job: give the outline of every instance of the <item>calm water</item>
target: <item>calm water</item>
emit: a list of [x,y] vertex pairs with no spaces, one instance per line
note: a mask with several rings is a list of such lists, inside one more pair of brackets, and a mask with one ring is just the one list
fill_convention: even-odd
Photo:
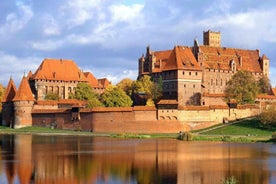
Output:
[[21,135],[0,135],[1,146],[0,151],[0,183],[37,183],[41,184],[58,183],[87,183],[110,184],[151,184],[162,183],[166,184],[170,183],[189,184],[212,184],[221,183],[228,177],[233,176],[237,179],[239,184],[257,184],[276,183],[276,145],[270,144],[249,144],[206,142],[184,142],[175,140],[161,139],[123,139],[82,137],[74,136],[43,136]]

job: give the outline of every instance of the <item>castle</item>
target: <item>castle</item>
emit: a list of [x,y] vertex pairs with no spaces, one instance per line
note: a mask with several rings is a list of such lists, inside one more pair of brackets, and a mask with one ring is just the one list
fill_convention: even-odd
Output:
[[178,106],[195,105],[201,105],[205,106],[214,105],[224,105],[223,98],[224,94],[223,94],[226,84],[237,71],[241,70],[250,71],[257,80],[263,76],[269,77],[269,59],[264,55],[260,56],[259,50],[250,50],[231,48],[221,47],[221,39],[220,32],[214,32],[209,30],[203,33],[203,37],[204,45],[199,45],[197,40],[194,41],[194,45],[192,47],[182,46],[175,46],[172,50],[158,51],[151,51],[149,47],[147,47],[146,54],[139,58],[139,77],[146,75],[150,75],[156,82],[160,76],[163,81],[163,98],[168,99],[176,99],[178,103]]
[[6,92],[2,100],[3,107],[2,124],[12,126],[16,128],[32,125],[32,118],[31,113],[34,108],[34,104],[41,104],[45,107],[47,103],[56,103],[54,102],[49,102],[45,101],[46,95],[50,93],[54,93],[58,95],[60,99],[58,103],[60,107],[61,104],[65,105],[80,103],[80,102],[73,100],[68,99],[70,93],[74,93],[78,83],[83,82],[88,83],[97,93],[102,93],[104,90],[110,83],[106,78],[100,79],[96,79],[91,72],[82,72],[73,60],[55,59],[44,59],[34,74],[30,71],[27,76],[23,77],[18,90],[17,90],[13,80],[11,78],[6,89]]
[[[157,103],[157,107],[138,106],[119,108],[105,108],[101,107],[89,109],[84,108],[84,102],[68,98],[70,93],[74,93],[77,84],[84,81],[101,94],[110,83],[107,79],[96,79],[91,72],[82,72],[74,61],[61,59],[44,59],[35,73],[29,72],[27,76],[23,77],[18,90],[11,78],[9,82],[2,102],[3,106],[2,115],[2,125],[18,128],[28,126],[51,126],[59,128],[88,130],[98,132],[125,132],[148,133],[176,132],[197,129],[221,123],[226,119],[231,120],[257,115],[261,109],[261,105],[247,105],[231,108],[223,101],[225,85],[238,70],[245,70],[251,72],[255,78],[259,79],[264,76],[269,77],[269,59],[264,55],[260,56],[259,50],[250,50],[221,47],[220,32],[206,31],[203,35],[204,45],[199,45],[195,39],[193,47],[183,46],[175,46],[172,50],[158,51],[151,51],[148,46],[145,53],[138,61],[138,78],[149,74],[156,83],[161,77],[163,84],[163,98]],[[259,95],[256,101],[276,101],[275,91],[274,95]],[[59,94],[60,100],[56,101],[45,100],[45,96],[49,93]]]

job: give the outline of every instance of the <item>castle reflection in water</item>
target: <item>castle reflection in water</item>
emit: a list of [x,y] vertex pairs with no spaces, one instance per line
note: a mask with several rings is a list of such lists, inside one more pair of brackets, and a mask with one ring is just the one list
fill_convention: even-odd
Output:
[[62,136],[8,135],[0,135],[1,146],[0,173],[0,181],[7,183],[35,183],[39,184],[58,183],[136,183],[144,184],[167,183],[181,183],[197,184],[222,183],[227,177],[234,176],[241,183],[273,183],[276,177],[275,172],[269,161],[276,162],[276,156],[270,153],[271,149],[274,149],[273,145],[265,144],[243,144],[211,142],[186,142],[168,139],[118,139],[102,137]]

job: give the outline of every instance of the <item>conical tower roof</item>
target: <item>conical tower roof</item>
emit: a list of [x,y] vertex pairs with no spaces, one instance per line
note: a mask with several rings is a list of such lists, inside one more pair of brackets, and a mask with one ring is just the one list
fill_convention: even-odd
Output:
[[16,87],[14,82],[12,78],[10,78],[8,85],[5,91],[5,93],[2,99],[2,102],[12,102],[13,98],[15,97],[16,91]]
[[33,101],[35,100],[32,93],[31,89],[29,85],[27,77],[24,76],[22,79],[21,83],[17,92],[16,93],[15,98],[14,96],[13,101]]

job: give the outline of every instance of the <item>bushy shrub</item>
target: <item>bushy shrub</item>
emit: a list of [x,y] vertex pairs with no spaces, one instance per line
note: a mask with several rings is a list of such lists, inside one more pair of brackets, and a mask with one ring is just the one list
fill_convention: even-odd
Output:
[[272,135],[271,141],[276,142],[276,132],[273,132]]
[[276,125],[276,111],[275,107],[270,107],[269,109],[265,110],[260,114],[258,118],[262,124],[267,125],[274,125],[272,126]]
[[193,134],[192,133],[187,131],[188,132],[179,132],[178,139],[178,140],[191,141],[193,140]]
[[221,141],[226,142],[230,142],[231,140],[231,136],[223,136],[222,138],[221,136]]

